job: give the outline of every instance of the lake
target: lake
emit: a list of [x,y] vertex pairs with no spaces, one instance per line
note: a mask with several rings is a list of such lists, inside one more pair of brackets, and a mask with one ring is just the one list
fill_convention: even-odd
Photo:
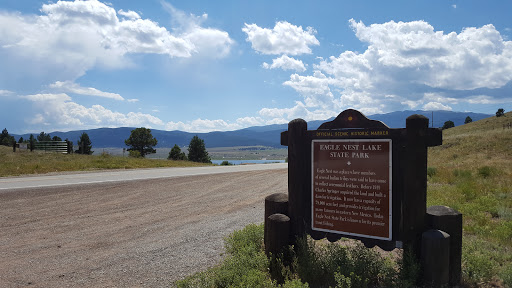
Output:
[[227,161],[232,164],[234,165],[249,164],[258,164],[277,163],[283,163],[286,161],[284,160],[211,160],[213,164],[215,164],[220,165],[223,161]]

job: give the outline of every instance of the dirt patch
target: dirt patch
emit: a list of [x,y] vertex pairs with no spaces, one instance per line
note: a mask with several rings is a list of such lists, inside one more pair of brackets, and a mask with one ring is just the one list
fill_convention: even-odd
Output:
[[287,193],[287,169],[184,177],[116,183],[5,191],[0,192],[0,287],[168,287],[174,281],[218,263],[222,259],[223,238],[236,229],[240,229],[250,223],[259,223],[263,221],[264,198],[271,193]]

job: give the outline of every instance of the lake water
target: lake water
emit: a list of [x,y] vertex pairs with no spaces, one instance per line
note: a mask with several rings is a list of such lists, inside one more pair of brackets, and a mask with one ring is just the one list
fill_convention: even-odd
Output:
[[215,164],[220,165],[223,161],[227,161],[232,164],[234,165],[249,164],[258,164],[277,163],[283,163],[286,161],[284,160],[211,160],[213,164]]

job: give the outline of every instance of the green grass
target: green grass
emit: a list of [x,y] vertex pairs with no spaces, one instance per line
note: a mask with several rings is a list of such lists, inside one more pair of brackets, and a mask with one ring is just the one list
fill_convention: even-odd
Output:
[[512,113],[508,113],[503,117],[492,117],[443,131],[443,146],[429,148],[429,168],[427,205],[444,205],[452,207],[463,214],[463,278],[466,285],[471,286],[479,286],[504,285],[512,288],[512,133],[512,129],[503,129],[503,124],[512,122]]
[[48,152],[38,151],[31,152],[18,150],[14,153],[10,147],[0,146],[0,177],[15,176],[30,174],[42,174],[54,172],[75,171],[89,171],[107,169],[129,169],[146,168],[169,167],[181,167],[204,166],[204,164],[186,161],[175,161],[159,159],[151,159],[114,156],[105,153],[98,155],[64,154]]

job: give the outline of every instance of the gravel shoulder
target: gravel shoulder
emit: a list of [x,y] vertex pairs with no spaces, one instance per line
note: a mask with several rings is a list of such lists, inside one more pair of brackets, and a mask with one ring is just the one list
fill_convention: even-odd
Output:
[[223,252],[223,238],[236,229],[240,229],[250,223],[262,223],[264,213],[264,198],[273,193],[287,193],[287,169],[231,173],[96,184],[43,188],[8,190],[0,193],[0,287],[170,287],[174,281],[219,263]]

